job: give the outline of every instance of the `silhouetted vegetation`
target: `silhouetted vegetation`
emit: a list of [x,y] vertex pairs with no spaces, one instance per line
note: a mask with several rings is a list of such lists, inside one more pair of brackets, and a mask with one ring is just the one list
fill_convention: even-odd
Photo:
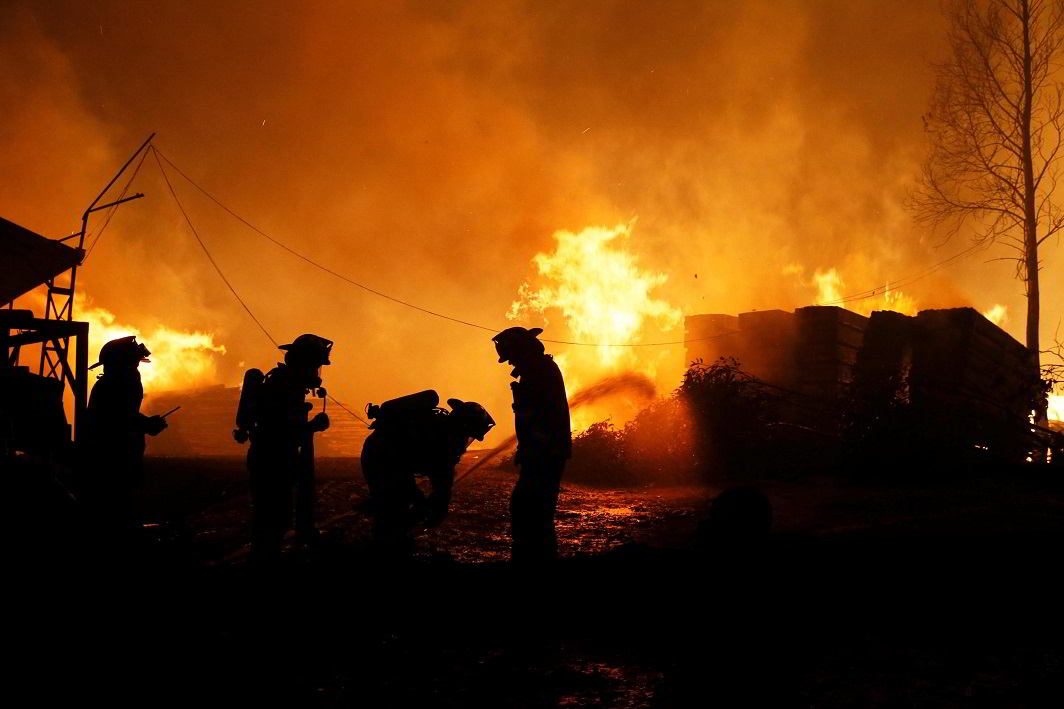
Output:
[[763,469],[767,452],[780,446],[766,446],[766,442],[779,440],[779,433],[769,413],[773,396],[762,382],[741,369],[738,361],[732,358],[723,358],[709,365],[698,359],[688,369],[680,386],[666,398],[656,401],[620,429],[607,420],[594,424],[574,439],[573,457],[567,470],[567,479],[586,484],[601,485],[690,482],[702,481],[710,477],[741,477],[747,472]]
[[666,398],[658,400],[620,429],[608,421],[596,423],[576,437],[566,479],[595,486],[737,481],[833,469],[856,475],[887,469],[894,475],[908,471],[923,476],[934,470],[995,463],[1020,463],[1034,454],[1048,432],[1038,433],[1025,420],[991,416],[983,402],[974,399],[966,406],[944,406],[937,397],[918,403],[911,398],[907,373],[875,380],[875,386],[852,387],[848,393],[830,402],[768,384],[743,371],[737,359],[723,358],[710,364],[696,360],[687,371],[680,386]]
[[[852,472],[868,472],[887,471],[894,476],[911,473],[919,476],[989,464],[1013,464],[1044,459],[1046,448],[1053,446],[1050,431],[1032,426],[1024,417],[1005,415],[984,398],[972,397],[957,400],[938,396],[911,397],[908,373],[901,377],[885,379],[876,387],[865,386],[854,389],[840,403],[841,427],[839,445],[840,460],[860,463]],[[1040,379],[1030,391],[1027,407],[1029,411],[1045,410],[1045,395],[1052,386],[1052,382]]]

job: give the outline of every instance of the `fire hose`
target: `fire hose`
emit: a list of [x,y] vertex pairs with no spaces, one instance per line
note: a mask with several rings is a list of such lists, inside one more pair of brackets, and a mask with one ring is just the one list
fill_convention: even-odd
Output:
[[[569,410],[574,410],[611,395],[623,392],[633,393],[643,400],[649,400],[657,393],[653,383],[647,376],[633,372],[626,372],[621,374],[608,376],[589,386],[582,389],[568,399]],[[517,441],[516,435],[512,435],[484,455],[472,466],[454,480],[455,485],[467,478],[487,463],[514,447]]]

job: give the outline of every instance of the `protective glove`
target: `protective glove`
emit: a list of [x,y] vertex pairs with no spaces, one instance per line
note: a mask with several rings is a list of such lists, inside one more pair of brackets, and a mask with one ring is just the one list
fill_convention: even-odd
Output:
[[313,432],[321,432],[327,430],[330,425],[330,420],[327,414],[323,412],[320,412],[313,417],[310,422],[310,427]]
[[152,436],[156,436],[157,435],[168,427],[166,420],[161,416],[156,415],[149,418],[146,424],[146,433]]

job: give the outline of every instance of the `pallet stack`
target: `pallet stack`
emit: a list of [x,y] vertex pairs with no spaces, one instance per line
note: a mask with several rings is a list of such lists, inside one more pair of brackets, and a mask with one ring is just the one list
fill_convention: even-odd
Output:
[[711,364],[723,356],[733,356],[739,349],[739,322],[736,316],[720,314],[689,315],[685,320],[685,338],[686,345],[685,362],[688,366],[696,361],[700,360],[707,364]]
[[803,395],[835,401],[843,399],[848,393],[854,381],[858,356],[862,349],[869,318],[842,308],[831,306],[812,306],[795,310],[797,337],[795,349],[795,388]]
[[916,340],[916,318],[892,311],[875,311],[868,319],[863,345],[857,359],[854,375],[854,391],[864,404],[870,406],[884,406],[894,401],[901,403],[911,403],[909,380],[912,367],[914,344]]
[[767,383],[779,396],[777,420],[836,435],[846,415],[869,422],[884,421],[899,404],[912,414],[909,425],[921,429],[929,442],[938,438],[1012,457],[1025,446],[1030,429],[1028,419],[1039,384],[1038,366],[1025,347],[972,308],[921,311],[916,317],[886,311],[876,312],[868,318],[841,308],[813,306],[794,311],[755,311],[734,316],[722,315],[691,316],[687,319],[688,339],[713,337],[689,344],[688,360],[700,358],[708,364],[722,357],[735,357],[744,371]]
[[972,308],[921,311],[915,319],[917,337],[913,344],[913,363],[910,381],[914,403],[967,420],[992,421],[1025,421],[1031,411],[1039,380],[1038,364],[1025,347]]

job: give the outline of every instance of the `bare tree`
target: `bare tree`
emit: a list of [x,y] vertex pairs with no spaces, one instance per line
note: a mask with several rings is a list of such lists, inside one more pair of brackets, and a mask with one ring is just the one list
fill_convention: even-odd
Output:
[[1064,212],[1054,203],[1064,122],[1064,86],[1056,79],[1064,28],[1064,3],[1060,0],[956,0],[948,6],[950,57],[938,69],[938,83],[924,123],[933,145],[912,202],[917,218],[954,235],[966,222],[973,225],[977,242],[999,242],[1013,249],[1017,276],[1025,282],[1027,301],[1026,345],[1034,357],[1039,357],[1040,288],[1039,283],[1039,248],[1064,227]]

